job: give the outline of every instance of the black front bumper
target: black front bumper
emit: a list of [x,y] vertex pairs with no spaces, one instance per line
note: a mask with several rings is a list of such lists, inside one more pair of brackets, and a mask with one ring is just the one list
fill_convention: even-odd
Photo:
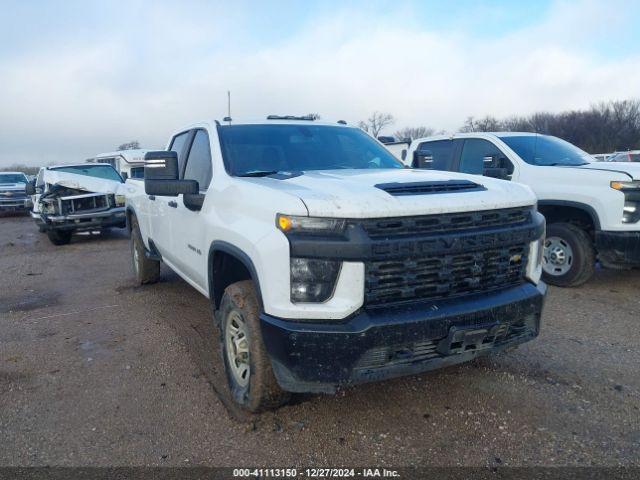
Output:
[[90,230],[113,227],[124,228],[126,225],[126,216],[124,208],[118,208],[117,211],[101,212],[92,215],[88,214],[65,217],[64,218],[58,217],[54,220],[46,217],[42,225],[45,230],[66,230],[77,231]]
[[622,232],[604,231],[598,231],[596,234],[596,248],[598,252],[598,258],[604,266],[632,268],[640,266],[640,232],[636,232],[626,231]]
[[501,292],[400,307],[363,311],[342,322],[305,322],[285,320],[261,314],[261,324],[264,341],[271,358],[273,370],[280,386],[285,390],[295,392],[334,392],[337,387],[418,373],[467,361],[481,355],[531,340],[539,334],[541,316],[546,288],[542,282],[538,287],[528,283]]

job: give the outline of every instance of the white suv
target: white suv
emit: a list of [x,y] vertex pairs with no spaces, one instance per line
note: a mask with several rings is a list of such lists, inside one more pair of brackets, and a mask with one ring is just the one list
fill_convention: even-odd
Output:
[[617,268],[640,267],[640,164],[607,162],[595,162],[592,157],[572,144],[555,137],[529,133],[482,133],[476,132],[418,139],[411,144],[406,160],[411,167],[461,172],[511,180],[530,186],[538,198],[538,209],[547,219],[547,233],[543,264],[544,278],[547,283],[562,286],[575,286],[586,282],[594,273],[596,258],[604,267]]
[[535,197],[527,186],[467,175],[406,169],[381,144],[358,128],[318,122],[306,117],[272,117],[256,123],[202,122],[175,132],[164,151],[147,153],[144,180],[126,180],[128,220],[132,235],[132,260],[138,284],[158,281],[162,261],[210,300],[222,333],[221,342],[230,388],[236,401],[252,412],[275,406],[286,400],[289,392],[333,392],[339,386],[414,373],[457,363],[527,341],[538,335],[545,287],[539,278],[544,219],[535,209]]

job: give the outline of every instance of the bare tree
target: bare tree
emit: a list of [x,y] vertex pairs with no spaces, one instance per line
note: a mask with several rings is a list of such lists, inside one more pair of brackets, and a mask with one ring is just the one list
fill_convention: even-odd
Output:
[[503,123],[494,117],[488,115],[483,118],[476,119],[472,116],[468,117],[464,125],[460,129],[461,132],[486,132],[499,131],[503,130]]
[[419,126],[417,127],[407,127],[399,130],[395,132],[394,137],[399,140],[407,139],[407,138],[412,140],[431,136],[435,134],[435,129],[430,127]]
[[27,175],[36,175],[38,172],[40,167],[29,166],[22,164],[13,164],[8,167],[0,167],[0,171],[21,172]]
[[474,122],[474,118],[473,116],[469,116],[465,121],[464,125],[458,130],[463,133],[467,133],[474,132],[475,130]]
[[314,120],[318,120],[321,119],[321,115],[317,113],[310,113],[306,115],[306,116]]
[[566,140],[591,153],[607,153],[619,150],[640,149],[640,100],[636,99],[604,102],[593,105],[587,110],[574,110],[557,113],[543,112],[536,112],[526,116],[513,116],[500,120],[490,116],[479,119],[469,116],[459,131],[465,132],[484,131],[512,131],[531,132],[556,136]]
[[395,118],[391,114],[382,112],[375,111],[366,121],[359,121],[359,127],[363,130],[371,134],[372,136],[377,138],[382,130],[386,127],[390,126],[395,122]]
[[133,141],[119,145],[117,149],[118,151],[127,150],[139,149],[140,148],[140,144],[137,140],[133,140]]

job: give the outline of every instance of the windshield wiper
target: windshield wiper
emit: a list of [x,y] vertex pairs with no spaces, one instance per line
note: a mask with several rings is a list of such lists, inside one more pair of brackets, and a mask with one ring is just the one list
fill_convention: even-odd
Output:
[[278,171],[274,170],[269,171],[267,170],[256,170],[254,171],[246,172],[237,176],[242,177],[263,177],[279,173]]

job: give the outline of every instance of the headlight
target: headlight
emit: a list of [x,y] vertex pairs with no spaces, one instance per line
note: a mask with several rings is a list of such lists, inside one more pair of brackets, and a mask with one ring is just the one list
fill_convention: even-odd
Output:
[[341,262],[337,261],[308,259],[304,258],[291,258],[290,265],[290,275],[291,289],[290,293],[291,301],[295,303],[304,302],[313,302],[318,303],[326,301],[332,296],[336,281],[340,270]]
[[538,284],[541,278],[542,272],[542,262],[544,250],[544,246],[546,235],[546,223],[545,223],[543,232],[540,238],[530,243],[528,259],[526,271],[526,277],[535,284]]
[[640,181],[611,181],[610,184],[611,188],[622,191],[629,189],[640,190]]
[[43,213],[50,214],[54,214],[56,213],[56,209],[54,204],[52,203],[47,203],[49,202],[42,204],[40,208]]
[[622,223],[635,223],[640,221],[640,181],[632,181],[624,182],[614,181],[610,183],[611,188],[615,189],[623,193],[625,198],[623,210],[623,216]]
[[125,205],[126,199],[125,195],[116,195],[115,198],[115,202],[117,207],[120,207]]
[[279,214],[276,217],[276,224],[279,229],[286,233],[305,233],[328,234],[337,234],[343,231],[346,223],[344,219],[338,219],[318,217],[312,217],[294,216]]

